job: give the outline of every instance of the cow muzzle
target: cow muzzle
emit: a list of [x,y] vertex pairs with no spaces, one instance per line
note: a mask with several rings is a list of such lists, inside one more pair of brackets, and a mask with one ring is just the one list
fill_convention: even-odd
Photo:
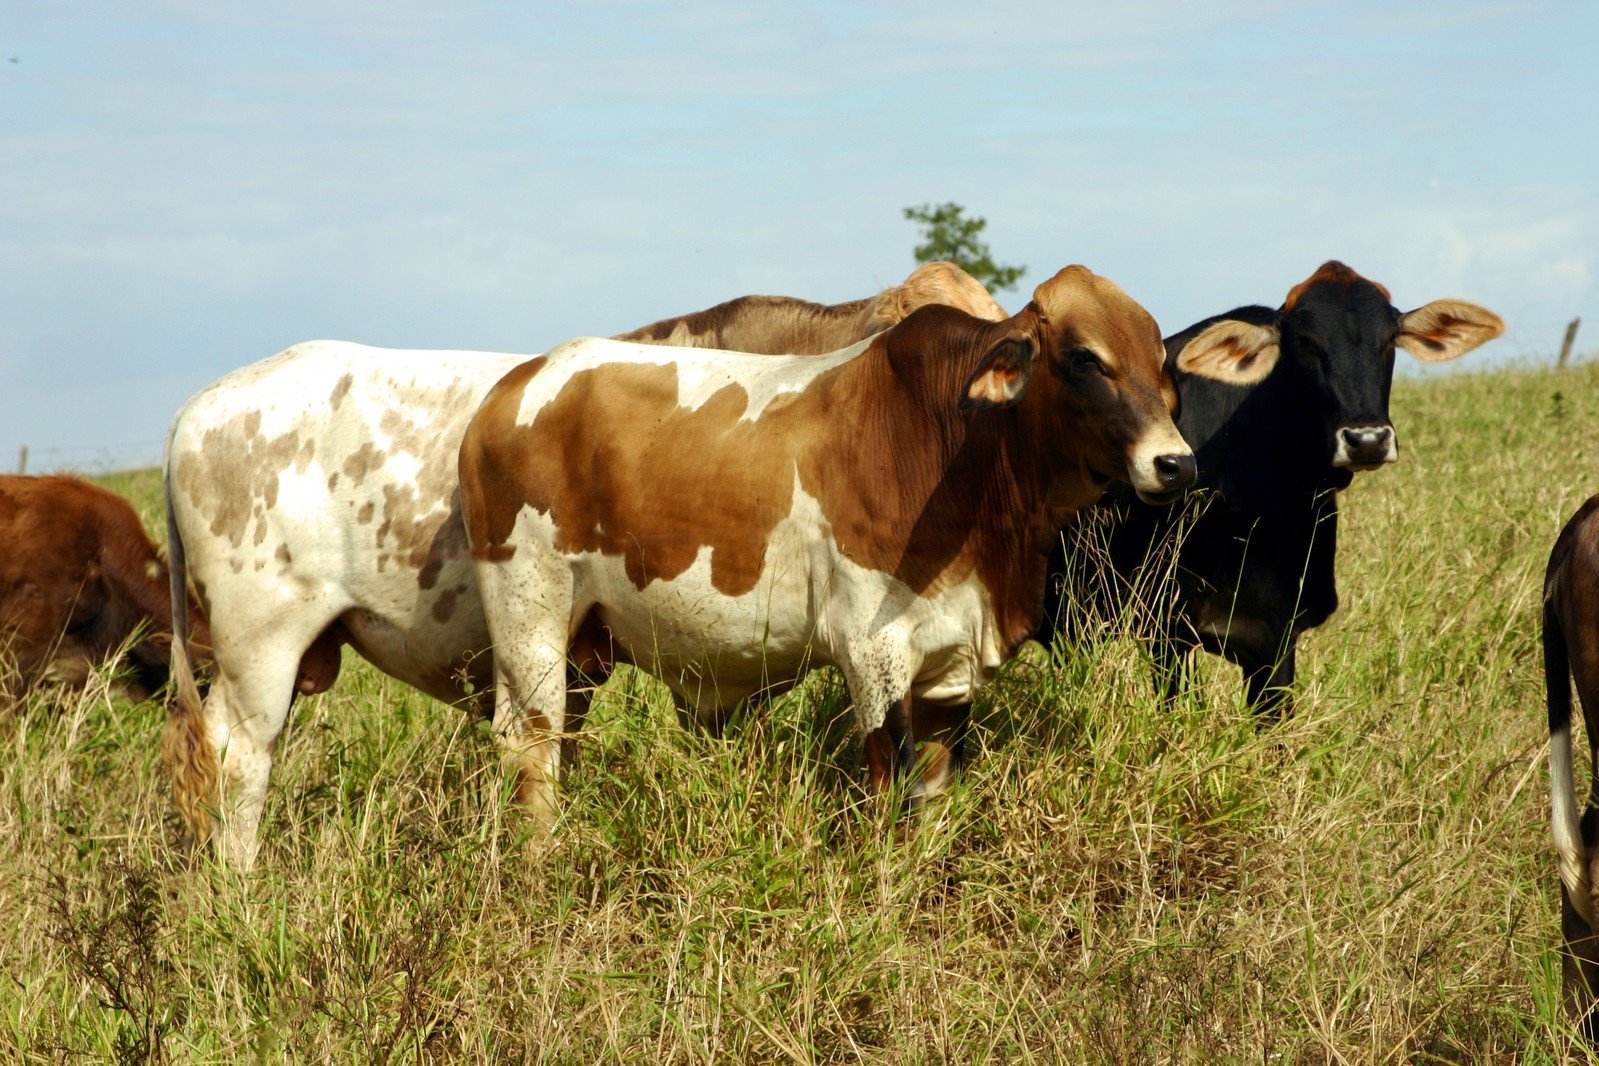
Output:
[[1140,499],[1149,504],[1167,504],[1176,500],[1195,484],[1197,477],[1197,463],[1192,452],[1170,452],[1155,455],[1146,462],[1135,463],[1131,481]]
[[1332,465],[1359,471],[1374,469],[1397,460],[1398,456],[1396,440],[1392,427],[1387,425],[1365,426],[1346,426],[1339,429],[1335,435],[1335,450]]

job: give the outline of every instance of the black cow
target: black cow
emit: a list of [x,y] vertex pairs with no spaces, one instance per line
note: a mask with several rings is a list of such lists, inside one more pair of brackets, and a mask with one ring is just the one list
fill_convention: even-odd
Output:
[[[1404,314],[1391,305],[1388,290],[1331,260],[1291,291],[1280,309],[1248,306],[1203,321],[1166,339],[1167,361],[1179,393],[1178,426],[1198,456],[1198,498],[1189,508],[1154,508],[1116,491],[1064,535],[1051,560],[1049,602],[1041,640],[1052,642],[1060,625],[1078,633],[1117,615],[1135,589],[1164,601],[1142,615],[1140,630],[1153,643],[1158,685],[1166,696],[1177,693],[1186,656],[1197,646],[1241,666],[1250,705],[1276,716],[1288,709],[1298,634],[1327,620],[1338,604],[1334,573],[1338,491],[1349,486],[1354,471],[1374,469],[1398,458],[1388,407],[1396,345],[1427,362],[1454,359],[1504,331],[1498,315],[1471,303],[1441,299]],[[1161,583],[1146,574],[1146,561],[1165,558],[1174,581]],[[1231,381],[1213,380],[1220,368]],[[1192,372],[1207,367],[1209,379]]]
[[[1599,1030],[1599,917],[1595,911],[1596,838],[1599,834],[1599,495],[1584,502],[1560,533],[1547,563],[1544,591],[1542,636],[1548,717],[1552,831],[1559,862],[1562,902],[1564,999],[1584,1038],[1593,1043]],[[1581,707],[1590,754],[1587,810],[1579,812],[1572,752],[1573,687]]]

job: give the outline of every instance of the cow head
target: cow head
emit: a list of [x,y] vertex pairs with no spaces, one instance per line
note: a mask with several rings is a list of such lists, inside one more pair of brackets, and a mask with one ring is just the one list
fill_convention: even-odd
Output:
[[1176,400],[1174,385],[1164,366],[1164,351],[1154,318],[1113,283],[1081,266],[1069,266],[1037,287],[1028,306],[1015,316],[966,381],[962,407],[997,409],[1028,405],[1051,452],[1076,455],[1101,487],[1112,478],[1126,480],[1148,502],[1170,501],[1195,483],[1194,455],[1170,419]]
[[1483,307],[1457,300],[1438,300],[1403,314],[1391,304],[1388,290],[1331,260],[1292,290],[1272,321],[1262,323],[1223,318],[1200,332],[1177,354],[1176,365],[1181,370],[1243,385],[1255,384],[1274,372],[1291,380],[1293,393],[1307,399],[1306,418],[1318,414],[1325,458],[1334,467],[1366,471],[1397,460],[1397,444],[1388,409],[1396,346],[1427,362],[1454,359],[1504,332],[1501,319]]

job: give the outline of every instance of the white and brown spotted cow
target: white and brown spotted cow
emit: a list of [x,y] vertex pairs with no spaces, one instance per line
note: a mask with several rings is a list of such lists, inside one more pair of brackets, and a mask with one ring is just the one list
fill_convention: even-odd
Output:
[[[335,681],[344,642],[383,671],[443,701],[458,702],[485,691],[490,679],[489,640],[460,519],[456,457],[465,427],[489,387],[529,356],[471,352],[397,351],[326,341],[306,343],[222,378],[190,400],[173,420],[166,451],[166,487],[174,588],[191,576],[212,621],[216,673],[203,707],[183,661],[177,664],[179,700],[167,730],[166,757],[176,803],[196,842],[210,834],[210,812],[226,799],[222,855],[242,867],[252,865],[274,741],[283,727],[294,693],[321,692]],[[1004,317],[982,287],[949,263],[922,266],[903,283],[871,299],[832,307],[779,297],[751,297],[643,329],[655,339],[690,344],[735,341],[764,352],[833,352],[889,325],[927,302],[950,301],[981,317]]]
[[592,659],[596,634],[607,633],[616,653],[661,677],[687,703],[709,716],[755,693],[782,689],[812,665],[841,668],[867,741],[873,786],[880,790],[915,760],[908,724],[910,701],[964,708],[1041,617],[1047,552],[1059,527],[1118,477],[1150,498],[1169,498],[1195,479],[1194,458],[1170,418],[1175,397],[1155,319],[1112,283],[1075,265],[1042,284],[1019,315],[995,323],[938,305],[922,309],[874,339],[826,357],[790,359],[668,349],[589,339],[570,342],[517,368],[490,392],[461,444],[461,499],[479,586],[495,648],[496,727],[524,801],[546,818],[553,814],[560,736],[568,726],[568,659]]

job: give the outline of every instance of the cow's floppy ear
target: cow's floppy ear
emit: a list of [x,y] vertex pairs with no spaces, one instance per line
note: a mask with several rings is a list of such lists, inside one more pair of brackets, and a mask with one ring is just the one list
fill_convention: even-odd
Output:
[[961,408],[1001,409],[1011,407],[1020,401],[1029,383],[1036,352],[1036,345],[1031,335],[1021,330],[1012,330],[987,352],[967,382],[959,404]]
[[1206,328],[1184,346],[1176,358],[1176,367],[1185,373],[1241,386],[1253,385],[1264,379],[1276,365],[1280,356],[1279,331],[1273,326],[1256,324],[1234,319],[1223,319]]
[[1468,302],[1448,299],[1434,301],[1402,315],[1396,343],[1423,361],[1436,362],[1458,358],[1483,343],[1502,335],[1505,325],[1498,315],[1480,306]]

